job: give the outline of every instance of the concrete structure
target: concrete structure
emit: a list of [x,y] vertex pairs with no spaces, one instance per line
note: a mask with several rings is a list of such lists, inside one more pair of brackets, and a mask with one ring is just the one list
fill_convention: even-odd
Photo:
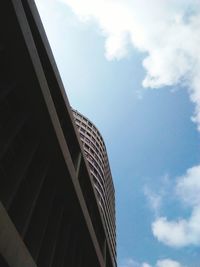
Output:
[[106,231],[107,236],[111,247],[112,253],[113,258],[116,258],[116,238],[115,215],[115,195],[111,172],[110,170],[108,158],[104,141],[100,133],[94,124],[87,118],[75,110],[72,109],[75,120],[78,129],[80,134],[80,138],[82,142],[84,151],[89,164],[89,168],[91,173],[99,204],[102,215],[104,220]]
[[0,5],[0,139],[0,267],[7,267],[116,267],[116,261],[112,256],[112,252],[109,242],[88,166],[81,143],[73,118],[70,106],[36,8],[33,0],[1,0]]

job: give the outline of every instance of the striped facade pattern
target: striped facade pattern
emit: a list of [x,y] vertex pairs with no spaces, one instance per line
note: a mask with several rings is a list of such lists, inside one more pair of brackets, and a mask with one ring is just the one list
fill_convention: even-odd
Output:
[[106,230],[108,239],[110,243],[112,253],[114,258],[116,258],[116,237],[115,214],[115,194],[110,167],[105,144],[102,137],[100,133],[94,124],[87,118],[75,110],[72,110],[78,130],[80,134],[80,138],[82,142],[84,151],[89,164],[89,168],[93,179],[93,183],[95,188],[96,193]]

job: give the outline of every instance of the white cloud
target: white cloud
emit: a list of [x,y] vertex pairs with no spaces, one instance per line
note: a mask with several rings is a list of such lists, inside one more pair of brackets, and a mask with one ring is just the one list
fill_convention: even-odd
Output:
[[[167,259],[169,258],[166,259],[158,260],[154,266],[155,267],[185,267],[180,263],[171,259]],[[131,259],[126,259],[128,260],[125,260],[123,265],[120,265],[120,267],[154,267],[148,263],[145,262],[140,264],[141,263],[138,263]]]
[[169,220],[165,217],[161,217],[155,220],[152,225],[152,230],[155,237],[160,241],[170,246],[175,247],[181,247],[191,245],[200,245],[200,165],[188,169],[185,175],[177,179],[176,190],[179,200],[188,205],[192,208],[191,216],[187,219],[180,218],[176,220]]
[[157,217],[159,214],[162,203],[162,198],[161,194],[157,194],[150,189],[149,187],[145,186],[144,191],[144,193],[148,201],[148,203],[155,214]]
[[179,262],[169,259],[163,259],[165,260],[161,260],[157,261],[156,267],[183,267]]
[[148,204],[154,213],[157,218],[159,216],[166,198],[170,197],[169,196],[169,192],[170,192],[170,196],[173,188],[173,185],[171,180],[168,174],[166,174],[161,177],[160,176],[160,180],[156,182],[156,186],[154,183],[154,189],[151,188],[151,185],[147,184],[144,187],[144,194],[147,199]]
[[130,258],[129,258],[125,260],[124,260],[122,264],[121,263],[120,267],[141,267],[141,265],[137,262]]
[[200,165],[197,165],[187,170],[186,175],[179,178],[177,182],[176,190],[178,195],[184,202],[193,207],[193,206],[197,206],[200,205]]
[[195,104],[195,112],[193,120],[197,123],[200,132],[200,91],[199,87],[200,81],[200,1],[196,0],[150,0],[152,1],[141,0],[59,0],[69,5],[77,16],[83,20],[91,20],[97,23],[105,37],[105,51],[106,57],[110,60],[115,58],[119,59],[126,56],[128,52],[128,46],[132,45],[133,47],[147,54],[142,64],[146,70],[146,76],[143,81],[143,87],[158,88],[180,84],[185,85],[188,89],[191,101]]
[[147,263],[144,263],[143,262],[142,267],[153,267]]

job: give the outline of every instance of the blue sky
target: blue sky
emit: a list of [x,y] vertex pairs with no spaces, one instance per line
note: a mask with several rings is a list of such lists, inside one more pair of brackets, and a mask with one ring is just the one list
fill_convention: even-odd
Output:
[[149,1],[123,0],[73,0],[38,0],[37,4],[71,105],[92,120],[102,133],[107,147],[116,193],[118,267],[200,267],[200,155],[199,151],[200,107],[199,71],[200,63],[200,3],[195,0],[153,0]]

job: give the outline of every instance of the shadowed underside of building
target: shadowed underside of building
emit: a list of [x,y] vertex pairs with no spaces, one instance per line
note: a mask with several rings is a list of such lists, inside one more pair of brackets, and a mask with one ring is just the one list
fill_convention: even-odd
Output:
[[36,8],[33,0],[1,0],[0,5],[0,154],[0,267],[21,267],[44,266],[61,267],[67,266],[80,267],[116,267],[116,260],[112,255],[110,246],[106,236],[103,221],[94,191],[94,187],[74,123],[69,104]]

